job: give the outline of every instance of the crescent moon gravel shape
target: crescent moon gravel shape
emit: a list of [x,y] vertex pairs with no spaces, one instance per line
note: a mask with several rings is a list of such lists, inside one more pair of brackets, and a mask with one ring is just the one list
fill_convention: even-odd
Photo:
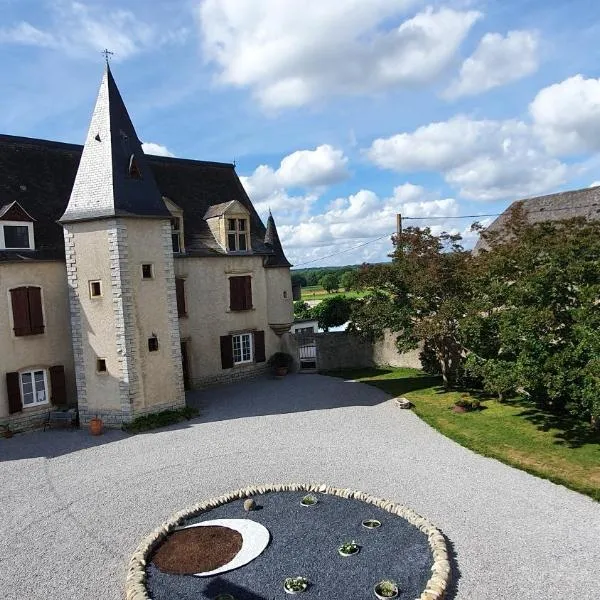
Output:
[[232,560],[226,564],[218,568],[210,571],[193,574],[198,577],[205,577],[233,570],[238,568],[247,564],[259,556],[265,550],[269,543],[270,539],[270,534],[267,528],[261,524],[248,519],[216,519],[194,524],[184,527],[186,529],[197,527],[216,526],[220,526],[235,530],[241,534],[242,538],[242,547]]

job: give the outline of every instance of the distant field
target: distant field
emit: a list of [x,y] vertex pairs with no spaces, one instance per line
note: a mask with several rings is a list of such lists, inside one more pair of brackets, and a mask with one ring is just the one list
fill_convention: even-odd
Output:
[[301,297],[302,300],[322,300],[328,297],[339,295],[342,295],[349,298],[359,298],[364,296],[367,292],[345,291],[343,287],[337,292],[329,293],[320,286],[308,286],[302,288]]

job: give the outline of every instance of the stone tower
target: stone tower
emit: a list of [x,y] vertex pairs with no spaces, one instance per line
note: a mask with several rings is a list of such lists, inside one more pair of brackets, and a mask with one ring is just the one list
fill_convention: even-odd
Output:
[[108,64],[102,80],[69,203],[60,221],[64,229],[64,233],[74,356],[80,418],[83,424],[97,414],[107,425],[117,426],[141,414],[185,406],[170,223],[171,215],[163,201]]

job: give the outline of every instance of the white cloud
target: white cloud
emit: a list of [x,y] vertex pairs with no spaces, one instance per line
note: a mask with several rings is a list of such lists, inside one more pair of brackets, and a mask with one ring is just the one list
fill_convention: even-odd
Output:
[[596,187],[600,186],[600,181],[594,181],[588,186],[589,188]]
[[528,124],[515,120],[498,121],[490,120],[472,120],[461,115],[448,121],[428,124],[410,133],[403,133],[375,140],[367,151],[369,159],[380,167],[402,172],[419,171],[441,171],[449,184],[458,188],[464,197],[479,200],[489,200],[542,193],[563,184],[567,171],[566,166],[546,153]]
[[173,157],[175,156],[166,146],[151,142],[142,142],[142,148],[145,154],[161,156],[169,157]]
[[187,35],[187,30],[165,31],[164,27],[146,22],[129,10],[120,9],[112,10],[102,7],[94,7],[75,1],[58,1],[51,4],[53,22],[46,32],[28,22],[24,21],[14,26],[0,29],[0,43],[23,44],[56,49],[73,56],[90,55],[97,57],[101,49],[107,47],[114,51],[114,60],[121,61],[149,48],[155,48],[169,42],[179,41]]
[[428,216],[444,217],[457,215],[460,207],[454,198],[441,199],[428,192],[422,187],[408,183],[395,187],[391,196],[382,198],[370,190],[363,189],[352,195],[334,200],[324,212],[312,215],[298,222],[277,226],[287,255],[293,263],[298,264],[326,257],[314,264],[353,264],[386,260],[392,249],[390,238],[396,227],[396,216],[399,212],[405,217],[423,217],[416,220],[405,220],[405,226],[431,227],[434,233],[445,231],[459,232],[456,221],[428,220]]
[[346,178],[348,174],[346,167],[348,160],[341,151],[326,144],[318,146],[315,150],[301,150],[284,157],[277,172],[277,178],[282,184],[289,187],[300,186],[306,187],[327,185],[338,182]]
[[556,155],[561,155],[600,150],[600,79],[586,79],[580,74],[543,89],[536,96],[529,108],[537,132],[550,152]]
[[267,165],[261,165],[249,176],[240,177],[243,185],[251,199],[256,203],[274,202],[280,207],[287,196],[286,188],[317,188],[338,182],[348,177],[347,166],[348,159],[344,156],[343,151],[334,148],[330,145],[324,143],[313,150],[301,150],[288,155],[282,159],[279,168],[275,170]]
[[[392,233],[396,226],[396,215],[400,213],[407,217],[447,216],[456,215],[458,211],[458,205],[455,199],[440,199],[434,196],[421,187],[407,183],[395,188],[392,195],[386,198],[381,198],[371,190],[363,189],[348,197],[336,199],[325,212],[311,215],[300,222],[284,225],[278,228],[285,247],[296,248],[306,248],[327,243],[337,245],[352,241],[356,244],[362,240]],[[424,226],[425,221],[419,220],[420,226]]]
[[334,2],[319,0],[247,0],[205,0],[200,4],[199,15],[205,57],[219,67],[219,79],[222,83],[239,87],[249,87],[262,105],[268,108],[281,108],[305,105],[320,98],[338,94],[367,94],[393,87],[429,83],[448,67],[473,24],[482,16],[479,12],[429,8],[400,24],[402,16],[414,0],[338,0]]
[[539,36],[536,31],[511,31],[504,37],[497,33],[488,33],[484,35],[472,56],[465,60],[462,65],[458,79],[451,84],[444,95],[449,98],[458,98],[462,96],[476,95],[491,89],[522,78],[534,73],[537,69],[539,62],[538,58]]

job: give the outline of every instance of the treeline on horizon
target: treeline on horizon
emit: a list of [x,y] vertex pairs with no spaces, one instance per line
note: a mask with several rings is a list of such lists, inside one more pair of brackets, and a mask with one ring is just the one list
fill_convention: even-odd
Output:
[[340,281],[344,273],[348,272],[353,273],[357,272],[362,265],[358,264],[353,265],[338,266],[324,267],[314,267],[298,269],[291,269],[292,282],[299,282],[302,287],[321,286],[323,278],[327,275],[332,274]]

